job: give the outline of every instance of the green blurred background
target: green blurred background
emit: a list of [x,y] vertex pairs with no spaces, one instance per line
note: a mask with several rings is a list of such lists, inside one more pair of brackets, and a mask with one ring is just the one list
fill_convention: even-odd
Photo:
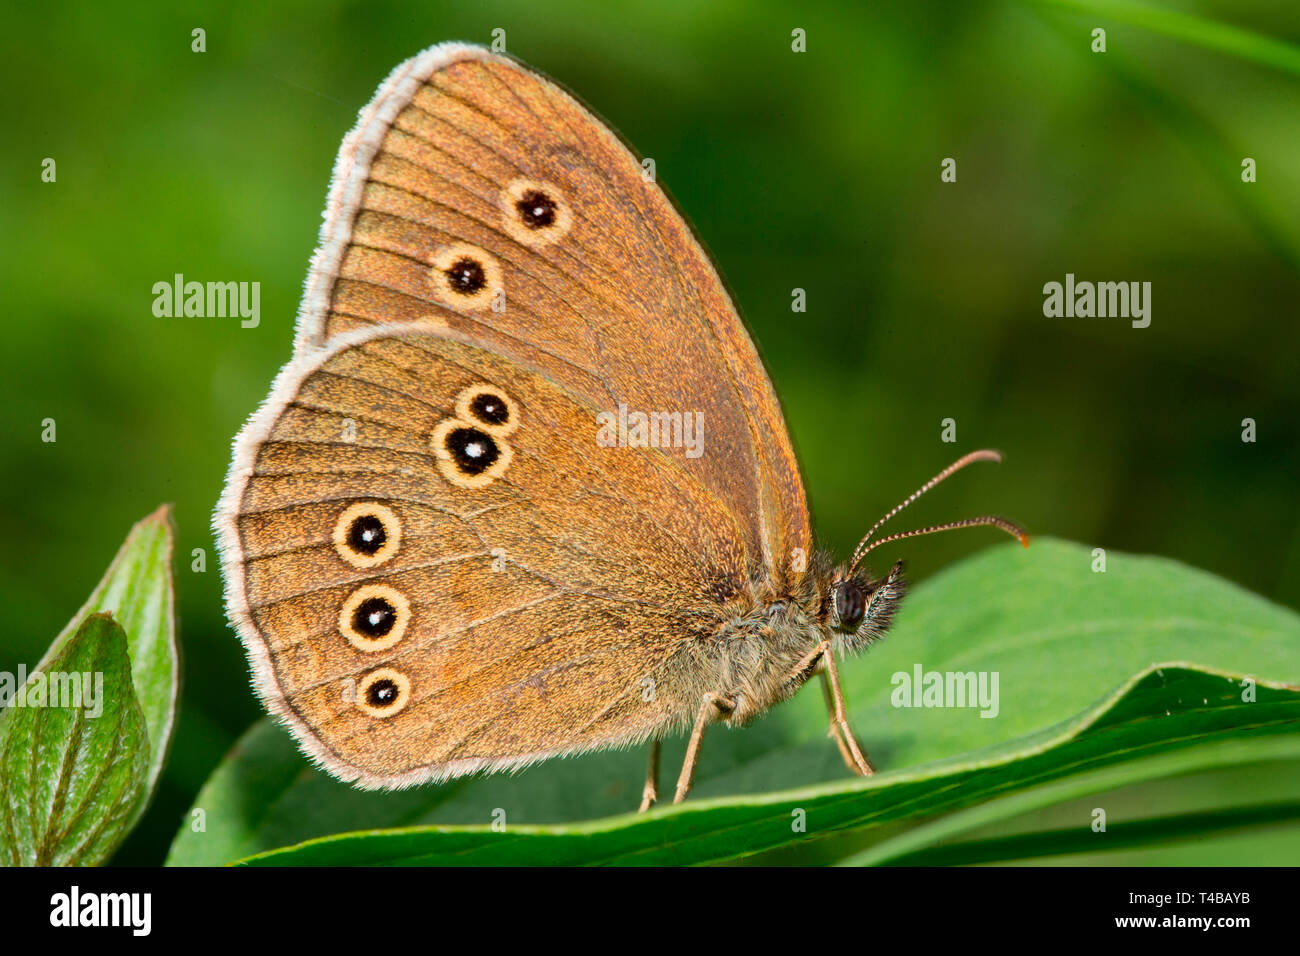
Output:
[[[225,625],[209,518],[227,467],[229,442],[290,353],[293,320],[338,142],[389,68],[429,44],[452,38],[486,43],[502,27],[510,51],[573,90],[647,156],[711,250],[765,354],[801,458],[819,535],[843,554],[874,519],[960,452],[987,445],[1005,451],[1005,465],[975,468],[917,505],[906,526],[996,510],[1038,531],[1116,549],[1164,554],[1210,570],[1290,606],[1300,605],[1300,74],[1249,62],[1112,18],[1018,0],[961,3],[585,2],[542,3],[466,3],[92,4],[46,3],[3,12],[4,137],[0,235],[5,310],[2,605],[21,611],[0,645],[0,670],[33,663],[92,588],[132,522],[166,500],[177,504],[179,609],[186,686],[170,764],[153,807],[118,862],[158,863],[194,794],[235,738],[259,716],[238,642]],[[1147,330],[1118,319],[1045,319],[1041,286],[1070,272],[1081,279],[1151,281],[1154,313]],[[180,272],[190,279],[261,282],[261,327],[242,330],[237,319],[155,319],[151,286]],[[1292,0],[1165,3],[1296,44],[1300,13]],[[907,556],[918,579],[992,541],[991,530],[912,541]],[[1196,862],[1268,860],[1278,842],[1208,842]],[[1186,861],[1185,856],[1126,852],[1123,862]],[[1107,28],[1107,53],[1090,53],[1091,29]],[[957,159],[957,183],[940,183],[942,158]],[[790,312],[792,288],[807,289],[807,313]],[[57,183],[40,182],[42,158],[57,160]],[[1245,156],[1258,161],[1258,183],[1240,181]],[[206,29],[207,53],[190,52],[192,28]],[[957,420],[957,444],[940,441],[943,418]],[[42,419],[57,420],[57,443],[41,443]],[[791,52],[793,28],[807,31],[807,53]],[[1258,442],[1240,440],[1245,417],[1258,422]],[[193,548],[206,549],[206,573],[191,571]]]

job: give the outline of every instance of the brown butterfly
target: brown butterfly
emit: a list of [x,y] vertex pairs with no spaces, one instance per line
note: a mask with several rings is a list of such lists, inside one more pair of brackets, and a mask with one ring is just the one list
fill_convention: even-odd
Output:
[[[776,396],[745,328],[705,253],[652,177],[609,129],[560,87],[508,58],[466,45],[444,43],[402,64],[384,82],[341,147],[298,321],[295,354],[239,437],[217,516],[230,617],[247,648],[258,692],[307,753],[332,774],[363,787],[397,787],[525,765],[553,756],[653,741],[642,808],[655,801],[659,739],[678,728],[693,728],[675,799],[688,793],[704,728],[716,718],[740,725],[794,693],[816,672],[825,678],[831,730],[850,770],[873,772],[846,721],[835,656],[864,647],[886,631],[905,589],[900,564],[876,579],[860,563],[870,549],[907,536],[988,524],[1025,538],[1019,528],[998,517],[981,517],[872,540],[877,523],[844,566],[814,550],[804,489]],[[883,519],[965,464],[999,456],[978,451],[957,461]]]

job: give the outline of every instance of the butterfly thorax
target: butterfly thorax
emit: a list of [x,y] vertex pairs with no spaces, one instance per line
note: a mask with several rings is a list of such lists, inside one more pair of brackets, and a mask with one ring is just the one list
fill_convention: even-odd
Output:
[[[873,581],[865,571],[851,576],[827,554],[815,554],[806,572],[781,588],[766,580],[755,582],[746,594],[727,606],[728,613],[714,633],[703,642],[704,681],[713,685],[706,689],[736,703],[728,722],[739,725],[792,695],[825,666],[824,657],[816,652],[828,643],[831,651],[838,655],[855,652],[882,636],[890,625],[905,589],[898,565],[885,577]],[[861,597],[861,606],[848,621],[834,599],[835,589],[849,581],[848,590]]]

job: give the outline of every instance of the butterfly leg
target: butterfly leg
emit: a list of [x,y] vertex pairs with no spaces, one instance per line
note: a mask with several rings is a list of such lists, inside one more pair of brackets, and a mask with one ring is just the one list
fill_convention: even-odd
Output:
[[[830,717],[828,736],[834,739],[845,763],[849,770],[855,773],[860,773],[859,768],[849,747],[845,741],[835,715],[835,705],[828,673],[823,669],[821,675],[824,700]],[[801,659],[787,676],[787,680],[801,685],[806,682],[824,661],[824,656],[830,653],[831,641],[823,641]]]
[[692,732],[674,796],[674,803],[680,803],[685,799],[692,785],[701,741],[707,724],[720,716],[725,716],[734,710],[735,702],[714,693],[710,692],[705,694],[702,700]]
[[657,784],[659,768],[661,743],[658,739],[651,742],[646,780],[644,784],[642,798],[638,812],[646,812],[657,800]]
[[835,717],[834,702],[829,678],[823,670],[821,677],[821,684],[827,712],[830,716],[828,736],[832,738],[836,743],[846,767],[853,773],[858,773],[858,769],[851,752],[845,741]]
[[848,723],[845,711],[844,699],[832,650],[828,646],[824,652],[824,658],[831,698],[828,704],[832,727],[838,730],[837,738],[842,745],[841,752],[847,751],[846,761],[852,770],[860,775],[867,776],[874,774],[874,769],[858,744]]

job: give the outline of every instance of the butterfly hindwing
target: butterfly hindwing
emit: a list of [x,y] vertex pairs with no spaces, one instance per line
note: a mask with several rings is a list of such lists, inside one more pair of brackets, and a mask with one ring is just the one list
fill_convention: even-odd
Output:
[[235,464],[218,517],[233,618],[248,648],[261,694],[310,752],[339,776],[379,787],[414,783],[657,734],[694,707],[701,640],[725,617],[727,600],[747,584],[743,532],[723,501],[672,458],[655,449],[598,446],[595,409],[513,356],[482,349],[451,329],[420,325],[354,332],[288,365],[266,405],[237,439]]

